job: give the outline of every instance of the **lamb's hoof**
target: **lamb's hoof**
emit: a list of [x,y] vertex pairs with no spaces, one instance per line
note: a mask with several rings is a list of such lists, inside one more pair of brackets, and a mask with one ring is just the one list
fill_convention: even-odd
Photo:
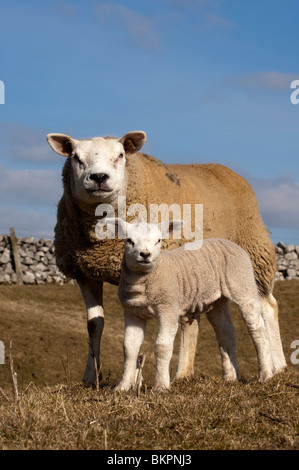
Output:
[[115,392],[128,392],[134,388],[134,384],[123,384],[119,383],[113,390]]
[[192,370],[189,370],[185,371],[181,371],[176,373],[174,378],[173,381],[176,381],[185,379],[189,379],[193,377],[194,375],[194,371]]

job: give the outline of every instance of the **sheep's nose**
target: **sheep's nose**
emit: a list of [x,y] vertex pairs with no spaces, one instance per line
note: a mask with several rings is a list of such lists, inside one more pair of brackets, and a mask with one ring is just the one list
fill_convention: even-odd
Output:
[[95,173],[90,175],[90,179],[100,184],[106,181],[109,177],[110,176],[104,173]]
[[143,253],[145,252],[140,252],[140,256],[146,260],[150,255],[150,253],[149,252]]

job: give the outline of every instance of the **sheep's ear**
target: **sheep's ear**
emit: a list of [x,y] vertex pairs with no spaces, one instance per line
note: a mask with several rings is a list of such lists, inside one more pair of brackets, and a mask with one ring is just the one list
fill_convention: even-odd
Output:
[[107,226],[107,230],[115,236],[116,230],[117,229],[118,238],[124,239],[126,238],[127,228],[127,222],[126,222],[120,218],[105,218],[105,223]]
[[144,144],[146,140],[146,133],[143,131],[132,131],[127,133],[118,141],[123,145],[126,155],[130,155],[135,153],[139,151]]
[[47,135],[47,140],[51,148],[57,153],[65,157],[69,157],[72,156],[74,150],[74,146],[77,141],[73,139],[69,136],[64,134],[52,133]]
[[170,221],[161,223],[159,228],[162,234],[163,238],[167,236],[171,233],[179,232],[183,226],[184,225],[184,221],[182,220],[172,220]]

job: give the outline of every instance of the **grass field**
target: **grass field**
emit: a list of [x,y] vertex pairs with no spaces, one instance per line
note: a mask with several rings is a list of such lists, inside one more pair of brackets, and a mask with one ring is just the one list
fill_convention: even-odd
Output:
[[[122,363],[123,318],[115,287],[106,285],[104,294],[106,314],[101,356],[103,380],[99,391],[81,385],[88,347],[84,306],[78,287],[74,285],[0,286],[0,340],[5,343],[6,363],[0,366],[0,385],[5,394],[0,394],[0,449],[70,449],[153,450],[228,449],[299,449],[299,401],[299,365],[292,365],[290,361],[292,340],[299,340],[299,281],[285,281],[276,283],[274,294],[279,301],[281,333],[289,369],[264,384],[258,384],[256,355],[248,333],[236,307],[232,304],[232,315],[237,333],[238,357],[241,379],[238,383],[222,382],[220,357],[212,328],[204,316],[201,321],[194,378],[173,384],[170,392],[155,395],[151,390],[154,368],[153,345],[157,330],[155,322],[150,322],[143,348],[146,358],[143,373],[145,381],[139,397],[133,392],[125,394],[113,393],[113,387],[121,377]],[[15,409],[9,361],[9,339],[14,343],[12,353],[19,386],[20,400],[23,416]],[[177,361],[178,336],[171,366],[173,376]]]

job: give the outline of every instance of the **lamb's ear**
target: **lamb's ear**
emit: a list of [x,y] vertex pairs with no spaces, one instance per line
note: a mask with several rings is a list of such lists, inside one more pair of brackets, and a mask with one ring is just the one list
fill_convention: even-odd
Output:
[[107,231],[111,232],[114,236],[117,228],[117,234],[118,238],[124,239],[126,238],[127,228],[127,222],[123,220],[120,218],[105,218],[105,223],[107,226]]
[[69,157],[72,156],[74,150],[74,146],[77,141],[69,136],[64,134],[54,133],[52,133],[47,135],[47,140],[51,148],[57,153],[65,157]]
[[126,133],[123,137],[119,139],[119,142],[123,145],[126,155],[130,155],[135,153],[139,151],[144,144],[146,140],[146,133],[143,131],[133,131]]
[[179,232],[183,226],[184,225],[184,221],[182,220],[172,220],[170,221],[161,223],[159,227],[162,234],[163,238],[168,237],[170,233],[172,233]]

